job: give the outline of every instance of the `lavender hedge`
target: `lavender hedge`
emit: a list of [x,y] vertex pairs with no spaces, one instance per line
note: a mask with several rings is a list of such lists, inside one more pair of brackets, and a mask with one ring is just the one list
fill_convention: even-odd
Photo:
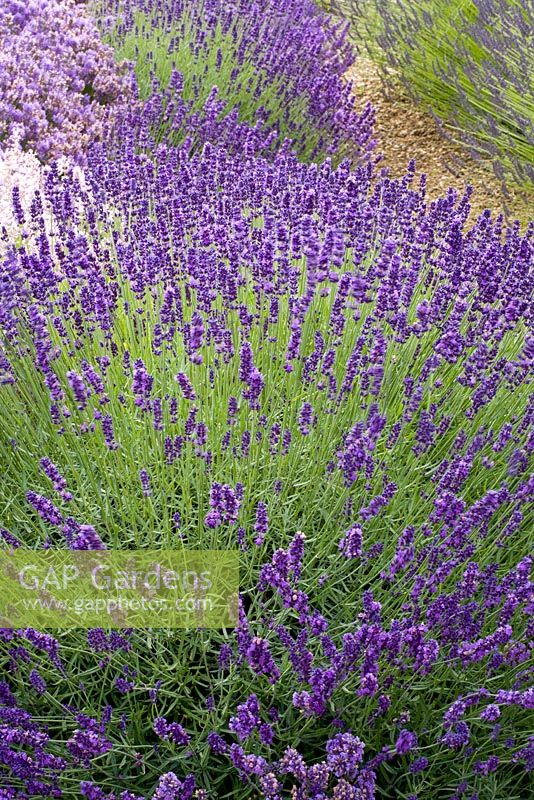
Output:
[[[400,181],[373,174],[373,164],[302,163],[287,143],[272,150],[272,128],[239,123],[208,100],[196,123],[167,107],[177,96],[153,93],[146,105],[127,108],[105,140],[88,148],[85,168],[50,164],[29,206],[15,185],[9,227],[2,230],[0,278],[0,439],[4,498],[0,534],[5,546],[81,548],[240,548],[242,581],[240,625],[233,631],[70,631],[0,630],[0,798],[71,797],[93,800],[181,800],[225,797],[306,800],[372,800],[385,797],[525,800],[534,764],[532,664],[532,527],[534,223],[524,232],[487,212],[468,228],[470,190],[427,202],[424,181],[413,185],[413,163]],[[174,119],[177,146],[158,137],[162,113]]]
[[347,157],[354,161],[366,157],[372,149],[372,107],[368,104],[356,111],[351,84],[343,78],[355,58],[347,39],[347,25],[333,20],[311,0],[265,0],[255,4],[244,0],[228,3],[217,0],[160,0],[156,3],[145,0],[98,0],[93,4],[104,37],[115,46],[121,57],[134,61],[141,95],[144,99],[154,92],[161,96],[170,116],[179,118],[175,126],[168,120],[162,121],[155,131],[156,141],[166,137],[177,143],[177,128],[183,131],[182,118],[189,117],[189,129],[194,130],[206,101],[212,96],[218,105],[218,113],[252,125],[258,123],[273,134],[273,146],[288,138],[301,158],[317,160],[330,156],[336,159]]

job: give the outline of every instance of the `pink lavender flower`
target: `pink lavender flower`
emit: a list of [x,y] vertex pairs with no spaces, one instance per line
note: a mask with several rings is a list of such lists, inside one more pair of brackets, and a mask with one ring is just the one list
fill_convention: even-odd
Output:
[[129,96],[129,81],[124,78],[124,69],[117,65],[110,48],[104,45],[93,22],[70,0],[32,0],[23,9],[16,0],[6,0],[0,9],[0,139],[6,141],[19,127],[22,146],[35,152],[43,162],[65,155],[80,157],[91,142],[103,136],[105,128],[112,120],[113,105]]

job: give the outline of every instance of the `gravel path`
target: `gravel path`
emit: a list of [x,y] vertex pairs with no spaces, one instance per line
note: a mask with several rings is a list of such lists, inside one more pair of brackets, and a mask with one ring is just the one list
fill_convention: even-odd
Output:
[[402,175],[409,160],[415,157],[418,174],[422,172],[427,174],[428,196],[432,199],[443,193],[450,186],[462,191],[468,183],[473,184],[474,190],[471,201],[473,219],[487,207],[497,213],[503,211],[508,218],[519,218],[524,225],[531,218],[534,207],[534,195],[511,190],[509,199],[504,198],[500,183],[488,166],[472,157],[462,148],[446,140],[440,132],[437,124],[431,114],[420,109],[408,96],[400,84],[392,89],[384,90],[377,65],[369,59],[359,56],[347,76],[354,84],[354,90],[359,109],[366,101],[371,101],[376,110],[376,137],[378,141],[377,151],[385,154],[381,166],[389,167],[394,178]]

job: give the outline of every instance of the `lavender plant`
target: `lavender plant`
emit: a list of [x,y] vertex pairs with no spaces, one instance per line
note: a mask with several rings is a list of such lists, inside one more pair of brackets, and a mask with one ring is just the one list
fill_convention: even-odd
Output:
[[42,162],[65,155],[79,156],[88,144],[100,137],[112,118],[110,113],[115,104],[128,98],[130,81],[115,61],[113,51],[102,43],[95,25],[72,0],[5,0],[0,7],[0,148],[4,148],[16,136],[24,149],[33,151]]
[[383,60],[395,69],[408,91],[435,114],[445,133],[468,147],[473,154],[490,160],[498,177],[505,182],[513,182],[531,190],[534,183],[534,126],[532,34],[534,19],[532,4],[523,0],[467,0],[455,0],[451,3],[427,3],[389,2],[370,0],[339,0],[331,4],[336,11],[346,15],[358,31],[367,30],[370,51],[374,59]]
[[[14,179],[9,212],[0,230],[0,399],[3,496],[0,541],[9,548],[240,548],[243,565],[239,625],[235,631],[74,631],[0,630],[0,800],[71,796],[91,800],[179,800],[228,797],[359,800],[383,797],[525,799],[534,762],[532,664],[532,495],[533,225],[523,233],[486,213],[468,230],[469,192],[426,202],[424,179],[414,187],[412,163],[401,181],[373,175],[373,165],[301,163],[303,142],[294,153],[272,116],[240,116],[231,90],[226,108],[210,85],[190,103],[188,75],[163,59],[170,80],[161,93],[155,85],[146,103],[122,109],[115,128],[88,149],[84,171],[54,162],[20,188]],[[241,66],[266,63],[265,37],[274,36],[261,26],[256,54],[248,32]],[[291,60],[275,53],[276,70],[288,75],[288,105],[309,91],[291,82]],[[221,35],[211,18],[198,17],[210,42]],[[291,47],[285,16],[271,13],[269,25],[279,22],[286,47]],[[295,50],[310,81],[313,68],[303,45]],[[259,13],[238,5],[242,18],[247,26]],[[297,126],[314,152],[315,132]],[[223,17],[231,11],[203,4]]]
[[177,132],[186,130],[181,123],[185,114],[189,119],[189,130],[194,130],[208,97],[216,98],[219,117],[226,114],[237,121],[251,125],[260,124],[274,135],[273,145],[291,139],[294,150],[304,159],[321,160],[327,155],[337,159],[345,156],[354,161],[365,158],[372,149],[372,108],[369,103],[357,113],[351,85],[343,77],[354,60],[354,52],[347,40],[347,26],[342,22],[335,22],[310,0],[267,0],[252,4],[243,0],[233,3],[224,3],[217,0],[161,0],[156,4],[142,0],[98,0],[93,6],[103,34],[115,47],[120,57],[134,61],[141,97],[145,99],[155,93],[169,109],[166,119],[158,124],[154,135],[157,141],[169,136],[177,144]]
[[258,153],[256,130],[224,128],[225,146],[207,141],[197,150],[150,141],[152,107],[143,121],[125,117],[115,139],[90,148],[84,178],[50,169],[27,214],[12,196],[19,232],[8,245],[1,276],[3,533],[7,546],[84,548],[239,547],[243,553],[240,625],[235,631],[64,632],[56,637],[30,630],[2,631],[0,784],[4,799],[45,796],[170,800],[211,797],[316,798],[525,798],[533,762],[531,569],[533,412],[532,377],[533,225],[524,233],[485,212],[468,230],[469,192],[426,203],[424,181],[413,187],[413,164],[403,180],[374,179],[372,166],[302,164],[286,145],[268,160]]

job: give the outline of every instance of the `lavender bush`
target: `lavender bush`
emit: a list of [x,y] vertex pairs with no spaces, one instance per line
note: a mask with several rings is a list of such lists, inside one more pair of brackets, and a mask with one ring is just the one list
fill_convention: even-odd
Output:
[[[5,797],[57,794],[100,799],[219,797],[369,798],[392,795],[423,798],[525,796],[533,754],[529,727],[532,624],[528,534],[532,526],[532,334],[532,226],[525,235],[484,213],[472,229],[464,229],[470,200],[451,193],[430,205],[411,179],[372,181],[372,167],[303,165],[285,148],[273,160],[208,144],[199,152],[145,142],[153,161],[138,149],[127,120],[110,159],[108,145],[91,148],[83,186],[49,169],[43,196],[36,195],[29,214],[19,213],[20,237],[4,259],[2,278],[3,383],[1,393],[5,541],[32,547],[241,547],[243,568],[241,622],[236,632],[172,634],[166,631],[45,635],[29,630],[3,632],[3,725],[8,733],[0,748]],[[58,221],[57,233],[46,234],[44,217],[51,212]]]
[[94,6],[104,36],[113,43],[121,57],[134,61],[141,97],[146,98],[154,92],[167,109],[167,119],[159,124],[155,132],[156,141],[168,135],[176,144],[177,131],[184,131],[183,116],[189,117],[188,130],[193,131],[204,106],[210,97],[217,106],[217,114],[252,125],[259,124],[273,135],[272,147],[288,137],[301,158],[321,160],[328,154],[336,159],[345,156],[354,161],[365,158],[372,149],[372,107],[368,104],[357,112],[351,86],[343,77],[354,60],[353,50],[348,43],[346,24],[334,21],[310,0],[263,0],[259,4],[244,0],[228,3],[212,0],[161,0],[157,3],[138,0],[98,0]]
[[[493,799],[525,800],[534,764],[532,661],[532,525],[534,224],[523,232],[486,212],[468,229],[470,190],[427,203],[424,178],[415,186],[413,163],[400,181],[374,174],[373,164],[303,163],[272,126],[236,119],[209,94],[196,116],[180,112],[180,74],[176,69],[163,93],[122,111],[113,130],[87,150],[84,169],[54,162],[40,172],[32,199],[13,181],[7,225],[0,229],[0,438],[3,490],[0,542],[10,548],[240,548],[242,585],[239,627],[230,631],[74,631],[0,630],[0,800],[59,797],[93,800],[182,800],[230,797],[272,800]],[[173,127],[174,137],[161,136],[158,121]]]
[[101,136],[106,126],[110,124],[110,111],[117,102],[127,99],[130,81],[115,61],[113,51],[102,43],[95,24],[81,12],[82,7],[69,0],[4,0],[0,6],[0,149],[16,134],[23,148],[34,151],[40,160],[44,161],[64,155],[78,156],[88,144]]

